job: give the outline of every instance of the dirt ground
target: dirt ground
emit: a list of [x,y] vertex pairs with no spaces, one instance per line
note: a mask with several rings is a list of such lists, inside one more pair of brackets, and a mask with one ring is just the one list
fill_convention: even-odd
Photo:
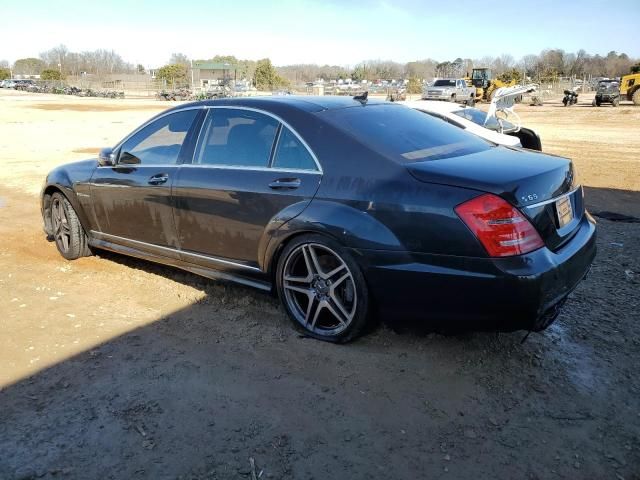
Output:
[[[0,347],[0,479],[64,478],[75,479],[252,479],[350,479],[493,478],[640,479],[640,224],[599,219],[599,252],[591,274],[571,296],[555,325],[521,343],[525,334],[468,333],[446,336],[429,331],[428,325],[384,321],[367,336],[347,346],[328,345],[296,335],[275,299],[247,288],[204,279],[176,270],[108,253],[67,263],[42,233],[37,194],[46,172],[55,165],[86,157],[103,146],[111,145],[144,120],[171,105],[153,101],[86,99],[0,91]],[[573,157],[586,191],[591,212],[613,212],[640,217],[640,108],[631,106],[592,108],[587,94],[578,106],[565,108],[558,102],[539,107],[518,107],[525,124],[540,133],[545,151]]]

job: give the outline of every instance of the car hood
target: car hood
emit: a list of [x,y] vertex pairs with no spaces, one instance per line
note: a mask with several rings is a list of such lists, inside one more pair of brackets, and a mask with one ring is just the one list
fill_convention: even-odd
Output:
[[[483,138],[497,144],[512,147],[521,147],[520,140],[516,137],[500,133],[490,129],[485,128],[467,120],[463,121],[467,131]],[[460,121],[457,117],[455,120]]]

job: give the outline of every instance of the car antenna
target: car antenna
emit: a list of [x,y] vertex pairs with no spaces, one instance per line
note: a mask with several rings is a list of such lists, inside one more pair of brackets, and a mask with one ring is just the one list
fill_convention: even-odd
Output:
[[363,105],[365,105],[367,103],[368,95],[368,91],[365,91],[363,94],[354,96],[353,99],[358,101]]

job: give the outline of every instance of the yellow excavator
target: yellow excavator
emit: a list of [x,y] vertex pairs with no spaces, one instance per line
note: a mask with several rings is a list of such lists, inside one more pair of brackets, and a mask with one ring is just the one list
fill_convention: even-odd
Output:
[[627,100],[633,101],[634,105],[640,106],[640,72],[639,72],[626,75],[621,78],[620,87],[620,96],[626,96]]
[[476,102],[484,101],[491,102],[494,93],[498,88],[515,86],[518,82],[514,79],[508,82],[505,82],[496,78],[493,78],[491,69],[487,68],[474,68],[470,77],[465,78],[469,86],[475,87],[476,91]]

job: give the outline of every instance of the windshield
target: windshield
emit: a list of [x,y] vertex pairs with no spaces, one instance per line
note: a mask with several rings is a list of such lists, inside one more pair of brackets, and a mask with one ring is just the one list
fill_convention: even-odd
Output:
[[[501,129],[500,125],[495,117],[491,118],[485,125],[486,114],[487,113],[475,108],[466,108],[452,112],[456,115],[491,130],[500,131]],[[505,119],[501,119],[502,127],[505,131],[508,131],[515,128],[515,125]]]
[[443,87],[441,86],[448,87],[455,87],[456,83],[455,80],[443,79],[439,80],[436,80],[433,86],[438,87],[438,86]]
[[401,163],[409,163],[428,160],[438,160],[475,153],[491,148],[491,144],[461,129],[413,109],[398,105],[381,104],[359,107],[329,110],[318,114],[338,128],[353,135],[363,144]]

